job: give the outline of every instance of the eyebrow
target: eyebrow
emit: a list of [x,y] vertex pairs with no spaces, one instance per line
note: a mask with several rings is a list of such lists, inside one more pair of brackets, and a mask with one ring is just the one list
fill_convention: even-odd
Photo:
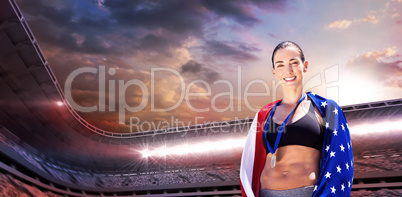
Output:
[[[294,58],[296,57],[292,58],[288,61],[291,61],[298,60],[298,58]],[[279,61],[275,62],[275,64],[280,63],[284,63],[284,61]]]
[[285,63],[282,61],[279,61],[275,62],[275,64],[280,63]]

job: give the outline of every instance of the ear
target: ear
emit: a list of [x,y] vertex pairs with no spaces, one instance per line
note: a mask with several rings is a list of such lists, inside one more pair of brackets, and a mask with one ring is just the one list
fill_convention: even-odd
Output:
[[307,72],[308,67],[308,63],[307,59],[304,63],[303,72]]
[[276,69],[272,68],[272,73],[275,78],[275,70]]

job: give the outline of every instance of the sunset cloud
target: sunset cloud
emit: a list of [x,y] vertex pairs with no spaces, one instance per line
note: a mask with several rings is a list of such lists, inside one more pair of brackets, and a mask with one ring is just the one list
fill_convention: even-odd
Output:
[[345,20],[338,20],[333,22],[328,25],[328,28],[333,29],[346,29],[350,27],[351,25],[364,22],[366,23],[377,24],[380,19],[377,16],[373,15],[369,15],[363,18],[351,20],[343,19]]
[[370,15],[366,17],[363,19],[363,20],[370,23],[375,24],[377,23],[379,19],[375,16],[374,15]]
[[346,29],[352,26],[360,24],[366,24],[368,23],[373,25],[377,24],[381,21],[386,21],[390,19],[394,19],[398,25],[399,24],[400,24],[401,19],[397,19],[400,17],[401,4],[401,0],[393,0],[385,3],[385,6],[377,8],[378,9],[370,10],[367,15],[367,12],[365,17],[359,17],[340,20],[334,21],[330,23],[327,27],[327,28],[332,29]]
[[345,29],[349,27],[352,23],[352,21],[348,20],[337,20],[339,21],[335,21],[329,24],[328,27],[328,28],[333,29]]
[[354,57],[350,58],[346,66],[349,72],[354,73],[358,73],[360,77],[364,77],[371,80],[375,80],[381,83],[386,86],[393,87],[402,88],[402,60],[400,60],[400,55],[396,49],[396,47],[390,47],[380,51],[376,50],[363,53]]

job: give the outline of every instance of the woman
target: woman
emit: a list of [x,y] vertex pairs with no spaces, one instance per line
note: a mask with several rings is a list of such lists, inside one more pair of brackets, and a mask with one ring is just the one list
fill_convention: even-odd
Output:
[[351,186],[353,179],[353,158],[349,132],[344,114],[338,105],[333,101],[322,97],[310,92],[304,94],[303,85],[303,75],[308,69],[308,64],[301,49],[295,42],[286,41],[279,44],[274,50],[272,56],[272,72],[274,76],[281,84],[283,92],[283,99],[269,104],[260,110],[256,115],[250,129],[243,152],[240,173],[242,196],[350,196]]

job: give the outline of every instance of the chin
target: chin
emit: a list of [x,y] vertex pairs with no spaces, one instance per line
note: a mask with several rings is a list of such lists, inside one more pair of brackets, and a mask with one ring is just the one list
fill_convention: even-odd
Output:
[[298,84],[291,84],[283,83],[282,86],[283,88],[290,89],[296,89],[302,87],[302,84],[296,83]]

